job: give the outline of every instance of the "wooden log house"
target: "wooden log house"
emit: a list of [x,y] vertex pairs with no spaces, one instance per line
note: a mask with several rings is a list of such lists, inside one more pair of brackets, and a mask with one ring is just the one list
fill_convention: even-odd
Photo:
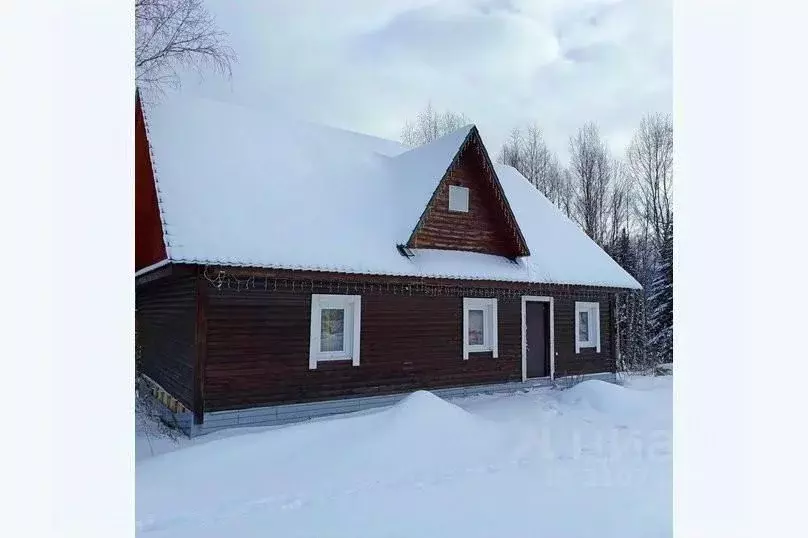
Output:
[[493,163],[476,127],[470,125],[419,148],[408,149],[396,142],[290,119],[279,112],[192,98],[176,92],[154,106],[136,105],[136,312],[143,373],[167,404],[167,415],[191,435],[235,425],[275,424],[391,403],[411,390],[427,389],[448,395],[535,385],[574,375],[614,376],[616,360],[614,312],[616,293],[641,286],[513,168]]

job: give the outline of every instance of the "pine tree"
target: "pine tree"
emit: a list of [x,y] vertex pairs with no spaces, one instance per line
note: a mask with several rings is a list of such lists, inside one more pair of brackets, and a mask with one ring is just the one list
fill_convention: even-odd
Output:
[[629,236],[624,227],[621,232],[620,236],[616,242],[611,248],[609,253],[618,264],[631,275],[637,278],[637,269],[636,256],[633,250]]
[[[617,314],[619,357],[619,369],[624,370],[634,370],[644,368],[645,359],[644,293],[637,291],[618,293],[616,304]],[[640,245],[632,241],[624,228],[618,239],[608,250],[613,259],[625,270],[634,277],[638,278],[639,271],[637,249]]]
[[649,344],[656,362],[672,362],[673,358],[673,227],[671,223],[666,228],[662,245],[660,250],[656,273],[651,289],[649,297],[651,309],[650,313],[651,321],[650,325],[651,333]]

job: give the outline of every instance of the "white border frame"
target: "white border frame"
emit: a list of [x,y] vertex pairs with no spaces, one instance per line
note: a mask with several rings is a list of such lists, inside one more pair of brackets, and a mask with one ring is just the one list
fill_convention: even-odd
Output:
[[[522,296],[521,301],[521,314],[522,320],[521,325],[522,343],[521,341],[522,355],[522,381],[527,382],[526,356],[527,352],[526,339],[526,304],[528,301],[537,302],[545,302],[549,303],[549,335],[550,343],[549,347],[550,361],[550,379],[555,379],[555,346],[554,323],[554,301],[553,297],[545,296]],[[538,380],[543,378],[534,378]]]
[[[498,358],[498,302],[497,298],[487,297],[463,297],[462,326],[462,331],[461,338],[463,349],[463,360],[469,360],[469,353],[486,352],[491,352],[493,358]],[[487,349],[487,346],[481,349],[480,346],[470,346],[468,343],[468,313],[469,309],[482,309],[487,312],[490,306],[490,324],[492,331],[490,338],[490,343],[491,349]]]
[[[574,336],[575,340],[575,353],[579,354],[582,349],[595,349],[597,353],[601,353],[601,327],[600,304],[599,302],[589,302],[575,301],[575,332]],[[596,346],[588,346],[582,347],[579,338],[579,313],[582,311],[589,311],[594,308],[597,319],[595,325],[594,324],[596,333],[595,338]]]
[[[309,370],[316,370],[318,362],[351,360],[353,366],[360,366],[361,303],[361,295],[311,294],[310,341]],[[352,344],[350,356],[324,357],[320,352],[320,321],[319,310],[324,306],[334,306],[335,304],[340,305],[351,304],[353,313]]]

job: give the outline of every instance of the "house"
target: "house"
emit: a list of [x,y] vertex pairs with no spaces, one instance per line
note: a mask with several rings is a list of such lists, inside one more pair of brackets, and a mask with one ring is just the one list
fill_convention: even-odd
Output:
[[616,364],[614,304],[616,294],[641,286],[510,166],[493,164],[476,126],[470,125],[419,148],[408,149],[393,141],[284,118],[281,113],[176,94],[167,96],[158,106],[136,107],[136,305],[142,369],[178,424],[192,435],[235,424],[274,424],[390,403],[408,391],[423,388],[447,395],[544,383],[563,377],[589,375],[613,378]]

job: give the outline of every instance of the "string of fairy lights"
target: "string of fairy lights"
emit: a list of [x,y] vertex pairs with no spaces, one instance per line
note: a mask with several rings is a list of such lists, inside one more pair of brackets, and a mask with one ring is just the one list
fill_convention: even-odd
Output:
[[447,296],[460,297],[469,296],[510,297],[517,298],[527,294],[540,294],[555,295],[574,294],[576,298],[596,297],[608,290],[603,288],[589,288],[560,284],[516,284],[504,281],[501,286],[482,285],[478,286],[456,285],[439,282],[418,281],[410,282],[378,282],[362,279],[361,274],[354,278],[347,274],[342,278],[313,279],[254,274],[247,275],[239,274],[220,268],[214,270],[206,266],[203,271],[203,276],[212,288],[220,292],[226,291],[246,292],[252,290],[271,292],[325,293],[332,294],[369,294],[415,296]]
[[[314,279],[297,276],[281,277],[273,275],[245,274],[244,268],[235,270],[219,267],[214,270],[205,265],[203,275],[211,287],[221,292],[225,290],[238,292],[252,290],[258,290],[271,292],[284,291],[307,293],[413,295],[432,296],[455,296],[520,297],[526,294],[545,295],[574,295],[581,300],[589,297],[596,298],[604,292],[621,293],[625,291],[606,288],[573,286],[565,284],[546,284],[502,282],[501,286],[490,286],[486,285],[474,286],[449,284],[438,280],[430,281],[418,280],[402,282],[378,282],[379,275],[360,275],[345,274],[338,277]],[[520,238],[509,211],[503,211],[511,232],[520,243]],[[484,168],[491,174],[489,160],[477,144],[473,150],[481,154]],[[498,202],[504,203],[499,189],[495,189]],[[467,148],[468,138],[458,154]]]

